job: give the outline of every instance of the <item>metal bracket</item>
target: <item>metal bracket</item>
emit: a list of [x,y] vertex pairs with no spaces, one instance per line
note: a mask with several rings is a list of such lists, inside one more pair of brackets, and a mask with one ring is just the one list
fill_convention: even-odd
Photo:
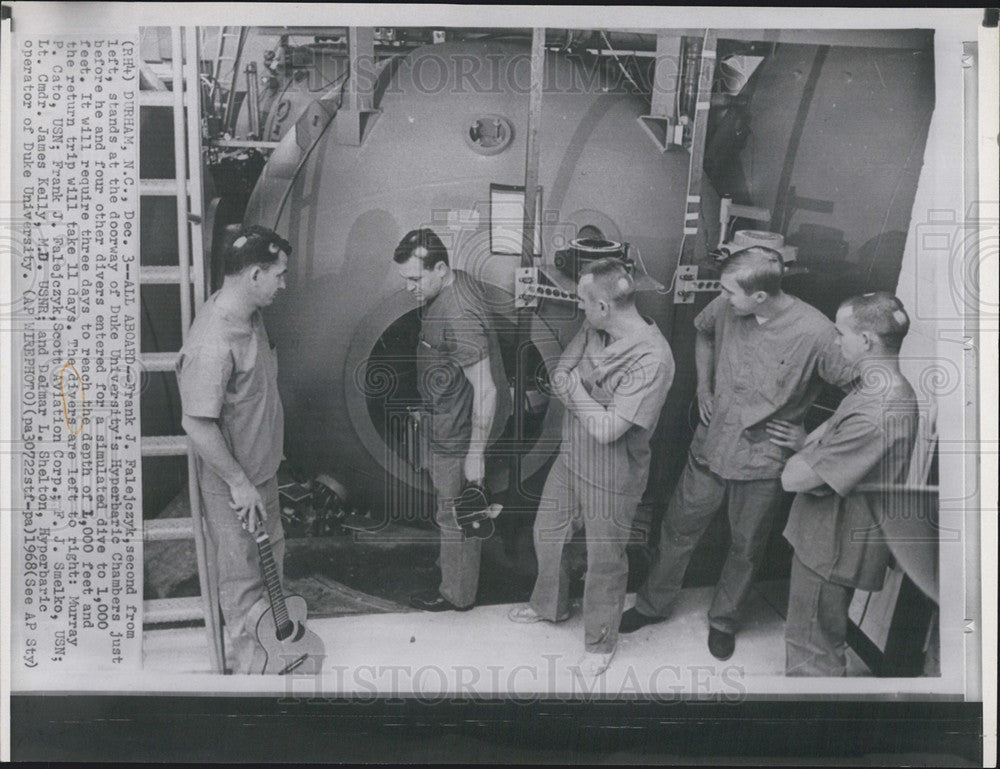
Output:
[[516,268],[515,279],[515,308],[517,309],[537,307],[539,298],[569,302],[575,304],[579,301],[576,294],[551,285],[542,285],[539,279],[539,270],[535,267]]
[[698,267],[694,265],[682,265],[677,267],[674,279],[674,304],[693,304],[696,293],[721,291],[720,280],[698,280]]

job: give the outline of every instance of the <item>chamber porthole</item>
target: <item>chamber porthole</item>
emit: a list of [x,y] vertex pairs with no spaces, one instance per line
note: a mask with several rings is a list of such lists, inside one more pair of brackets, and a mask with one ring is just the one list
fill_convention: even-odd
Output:
[[[387,468],[401,461],[414,469],[423,467],[429,447],[426,434],[429,427],[423,416],[423,406],[418,384],[416,353],[420,331],[420,309],[415,309],[404,314],[389,325],[372,347],[363,373],[363,384],[368,415],[385,448],[385,464]],[[523,434],[518,441],[516,433],[516,420],[512,416],[492,452],[498,462],[500,452],[529,452],[540,437],[550,398],[548,372],[542,355],[534,344],[522,345],[519,362],[516,341],[509,329],[500,329],[498,339],[512,400],[515,393],[514,371],[519,363],[523,368],[525,380]]]

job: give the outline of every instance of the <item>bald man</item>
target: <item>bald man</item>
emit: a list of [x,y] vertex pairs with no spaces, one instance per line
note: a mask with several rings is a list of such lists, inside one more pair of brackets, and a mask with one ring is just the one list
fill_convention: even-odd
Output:
[[674,365],[671,349],[659,329],[640,315],[635,305],[635,283],[619,259],[607,258],[590,264],[579,278],[578,296],[586,317],[583,326],[565,350],[552,377],[553,389],[565,405],[561,450],[544,486],[534,529],[534,541],[538,563],[538,575],[530,603],[514,607],[509,616],[514,622],[563,621],[569,617],[569,579],[563,548],[582,526],[587,543],[587,570],[584,595],[585,654],[580,662],[580,673],[591,678],[604,672],[613,658],[626,591],[628,568],[626,550],[636,509],[647,482],[650,457],[649,443],[673,379]]

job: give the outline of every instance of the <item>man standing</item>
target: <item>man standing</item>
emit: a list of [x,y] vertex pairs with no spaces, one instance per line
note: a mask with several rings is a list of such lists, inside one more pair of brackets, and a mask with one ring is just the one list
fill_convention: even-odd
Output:
[[245,626],[249,611],[264,594],[261,567],[253,533],[261,523],[271,539],[274,558],[281,576],[284,546],[277,487],[277,471],[283,456],[283,411],[277,387],[277,362],[260,313],[284,286],[291,245],[267,228],[253,226],[244,228],[225,254],[225,276],[222,288],[206,301],[193,323],[178,358],[177,374],[183,409],[182,425],[201,461],[198,480],[211,544],[216,553],[221,608],[231,643],[230,667],[234,673],[248,673],[256,644],[253,628]]
[[726,504],[732,541],[709,611],[709,651],[720,660],[728,659],[734,651],[739,612],[751,586],[783,493],[779,477],[791,450],[774,441],[769,430],[800,424],[822,387],[821,379],[842,387],[850,383],[850,370],[840,353],[833,324],[815,308],[781,291],[782,261],[780,253],[764,247],[752,247],[733,254],[722,266],[721,293],[695,319],[696,334],[695,352],[701,422],[695,432],[684,471],[663,518],[659,543],[646,581],[638,593],[636,606],[622,615],[621,632],[628,633],[665,618],[681,586],[691,554],[717,511]]
[[472,609],[477,594],[482,539],[465,537],[456,519],[455,504],[466,482],[482,482],[485,477],[485,450],[503,431],[512,410],[512,400],[482,284],[464,271],[450,268],[446,247],[430,228],[409,231],[394,251],[394,262],[408,289],[423,306],[420,337],[417,353],[418,388],[429,413],[431,454],[428,467],[437,496],[436,520],[440,533],[440,556],[441,582],[439,588],[412,595],[411,606],[430,611]]
[[553,388],[567,407],[564,417],[561,450],[546,481],[533,530],[539,573],[529,604],[514,607],[508,615],[513,622],[562,621],[569,617],[569,575],[563,551],[575,532],[584,527],[587,548],[587,567],[584,596],[585,653],[579,665],[582,674],[593,678],[606,670],[616,649],[619,624],[627,588],[628,564],[626,551],[636,510],[647,483],[650,458],[649,441],[657,423],[675,372],[671,349],[659,329],[640,315],[635,305],[635,283],[619,259],[606,258],[587,265],[578,283],[578,295],[586,315],[584,325],[564,351],[553,377]]
[[899,369],[898,351],[909,327],[909,318],[898,298],[884,291],[848,299],[837,312],[836,325],[840,347],[859,377],[832,417],[806,439],[801,429],[781,437],[797,453],[789,459],[781,478],[785,490],[797,492],[784,534],[795,550],[785,631],[787,676],[844,676],[846,668],[846,638],[848,610],[855,588],[879,591],[892,557],[880,523],[885,512],[882,506],[884,493],[858,493],[859,484],[896,484],[905,481],[917,430],[918,412],[914,391]]

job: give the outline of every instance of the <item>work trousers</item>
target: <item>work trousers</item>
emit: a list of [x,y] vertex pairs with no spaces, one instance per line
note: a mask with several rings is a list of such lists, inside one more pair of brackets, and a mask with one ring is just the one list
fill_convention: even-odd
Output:
[[666,617],[682,585],[683,579],[693,551],[716,513],[726,504],[731,535],[731,543],[708,615],[710,627],[734,634],[739,627],[738,616],[761,560],[783,492],[779,479],[739,481],[723,479],[690,456],[661,523],[660,539],[647,579],[637,595],[636,609],[642,614],[651,617]]
[[643,489],[638,487],[622,493],[611,484],[595,483],[571,472],[564,458],[560,456],[555,462],[545,483],[534,527],[534,542],[538,564],[538,576],[530,601],[532,608],[543,618],[552,621],[566,618],[569,613],[569,562],[565,548],[577,530],[584,528],[587,551],[587,566],[583,604],[586,651],[597,653],[611,653],[615,647],[627,587],[628,565],[626,549],[636,511]]
[[846,641],[849,606],[853,597],[854,588],[830,582],[804,565],[796,555],[793,560],[791,574],[788,611],[785,628],[786,676],[844,676],[846,671]]
[[[207,527],[218,570],[218,582],[220,605],[230,642],[227,648],[227,666],[235,673],[247,673],[257,644],[255,628],[247,625],[248,614],[256,602],[266,595],[257,545],[251,534],[244,529],[231,505],[232,498],[227,488],[225,491],[212,485],[201,490]],[[277,477],[272,478],[256,488],[265,504],[266,514],[265,529],[269,535],[274,560],[278,570],[279,578],[283,578],[283,558],[285,546],[279,503]]]
[[457,607],[464,608],[474,604],[478,587],[482,542],[479,538],[465,538],[456,518],[455,502],[462,490],[464,457],[433,453],[428,468],[437,497],[435,520],[440,534],[440,549],[439,562],[441,573],[440,595]]

